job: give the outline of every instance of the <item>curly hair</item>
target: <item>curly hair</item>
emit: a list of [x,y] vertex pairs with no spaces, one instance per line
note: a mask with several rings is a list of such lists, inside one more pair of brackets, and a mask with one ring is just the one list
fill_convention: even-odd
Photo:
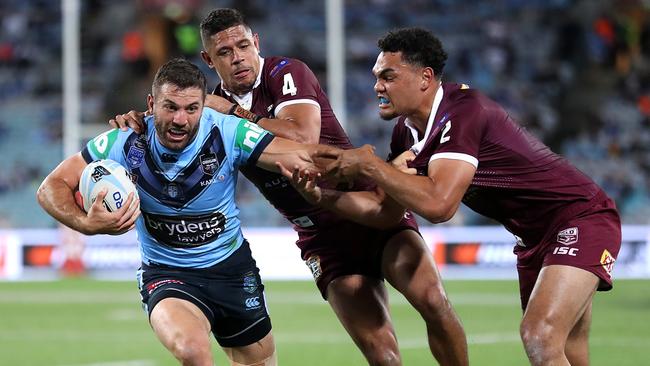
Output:
[[250,30],[250,27],[245,23],[243,15],[238,10],[230,8],[219,8],[211,11],[202,21],[200,25],[201,33],[202,38],[204,41],[213,35],[224,30],[235,26],[242,25]]
[[383,37],[378,40],[378,47],[384,52],[401,52],[404,60],[410,64],[422,67],[431,67],[433,70],[437,79],[440,79],[447,59],[447,54],[444,50],[442,44],[439,39],[430,32],[422,28],[415,27],[411,28],[402,28],[390,31]]

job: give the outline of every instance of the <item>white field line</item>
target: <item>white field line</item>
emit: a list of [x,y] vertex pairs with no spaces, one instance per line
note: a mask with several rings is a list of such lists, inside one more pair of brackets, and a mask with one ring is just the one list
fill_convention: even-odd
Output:
[[[40,341],[59,342],[82,341],[116,342],[115,333],[79,331],[70,331],[62,332],[58,330],[47,331],[32,329],[21,329],[23,330],[5,331],[0,330],[0,341]],[[275,329],[274,336],[278,344],[286,343],[293,344],[352,344],[348,335],[342,332],[338,333],[323,333],[302,331],[294,332],[287,332],[280,329]],[[650,337],[625,337],[603,336],[591,336],[590,341],[591,346],[606,345],[627,348],[646,348],[650,342]],[[467,335],[469,345],[485,345],[521,342],[518,332],[492,332],[490,333],[471,333]],[[405,349],[428,349],[426,335],[422,333],[422,337],[398,337],[400,348]],[[141,340],[143,336],[147,336],[152,333],[144,327],[142,332],[133,332],[119,336],[121,342],[131,342],[135,340]]]
[[77,364],[63,365],[66,366],[154,366],[157,364],[150,360],[128,360],[126,361],[103,362],[93,363]]
[[[112,304],[139,304],[140,300],[139,293],[135,289],[130,293],[120,291],[106,292],[71,290],[55,292],[41,293],[14,291],[3,291],[0,297],[0,303],[23,303],[66,304],[82,303],[87,304],[103,303]],[[451,305],[479,305],[506,306],[519,305],[519,297],[513,294],[489,293],[455,293],[450,295]],[[322,299],[315,288],[313,292],[271,291],[266,291],[267,301],[271,304],[316,305],[328,306],[326,302]],[[407,300],[400,294],[391,292],[389,301],[391,305],[409,305]]]

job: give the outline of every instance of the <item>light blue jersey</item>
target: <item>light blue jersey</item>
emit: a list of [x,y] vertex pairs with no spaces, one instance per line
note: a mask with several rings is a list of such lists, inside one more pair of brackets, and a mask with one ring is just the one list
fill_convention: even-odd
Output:
[[161,264],[178,267],[206,268],[224,260],[240,247],[243,241],[235,198],[235,191],[239,166],[256,163],[259,156],[273,138],[272,134],[252,123],[234,116],[224,115],[206,107],[203,111],[197,135],[191,143],[181,151],[170,150],[161,145],[156,135],[152,116],[144,118],[148,132],[138,135],[131,130],[126,132],[116,129],[108,131],[89,141],[82,153],[86,162],[107,158],[119,162],[133,175],[140,198],[141,217],[135,222],[143,262],[147,264]]

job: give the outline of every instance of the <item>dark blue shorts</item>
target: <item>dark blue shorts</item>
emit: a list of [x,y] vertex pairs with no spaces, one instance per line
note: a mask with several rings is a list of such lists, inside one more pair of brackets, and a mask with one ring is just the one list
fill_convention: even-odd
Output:
[[257,342],[271,331],[271,321],[265,304],[264,289],[256,264],[251,254],[248,242],[244,241],[241,247],[228,258],[212,267],[201,269],[172,267],[163,265],[147,265],[143,263],[139,275],[139,285],[144,309],[149,315],[158,302],[165,298],[177,298],[187,300],[200,308],[210,322],[212,331],[219,344],[224,347],[241,347]]

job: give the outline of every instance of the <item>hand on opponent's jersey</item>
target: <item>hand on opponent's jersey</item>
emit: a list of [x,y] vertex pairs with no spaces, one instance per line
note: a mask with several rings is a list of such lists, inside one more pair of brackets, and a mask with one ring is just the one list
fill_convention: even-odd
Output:
[[114,118],[109,120],[109,125],[114,128],[118,128],[125,132],[129,128],[133,129],[135,133],[140,134],[145,131],[144,124],[144,117],[150,114],[148,112],[140,112],[133,110],[127,112],[129,113],[116,115]]
[[289,171],[282,163],[278,162],[276,164],[280,170],[281,174],[287,178],[291,184],[301,195],[307,202],[313,205],[316,205],[320,203],[322,197],[322,193],[321,189],[318,185],[318,181],[321,177],[320,173],[314,173],[307,170],[301,170],[298,166],[294,166],[293,171]]
[[84,225],[84,234],[90,235],[101,234],[120,235],[134,228],[136,221],[140,214],[139,198],[134,200],[134,193],[130,193],[125,203],[121,208],[114,212],[109,212],[103,203],[107,190],[99,192],[95,201],[88,212]]
[[407,174],[413,175],[417,175],[417,169],[408,167],[408,163],[414,160],[416,156],[411,150],[407,150],[398,156],[390,162],[392,166],[403,172]]
[[335,159],[325,167],[325,171],[323,175],[325,179],[332,179],[339,181],[351,183],[356,178],[362,175],[363,169],[370,166],[369,162],[374,159],[379,159],[374,153],[374,147],[367,144],[359,148],[346,150],[331,148],[324,148],[319,150],[314,154],[314,158]]

